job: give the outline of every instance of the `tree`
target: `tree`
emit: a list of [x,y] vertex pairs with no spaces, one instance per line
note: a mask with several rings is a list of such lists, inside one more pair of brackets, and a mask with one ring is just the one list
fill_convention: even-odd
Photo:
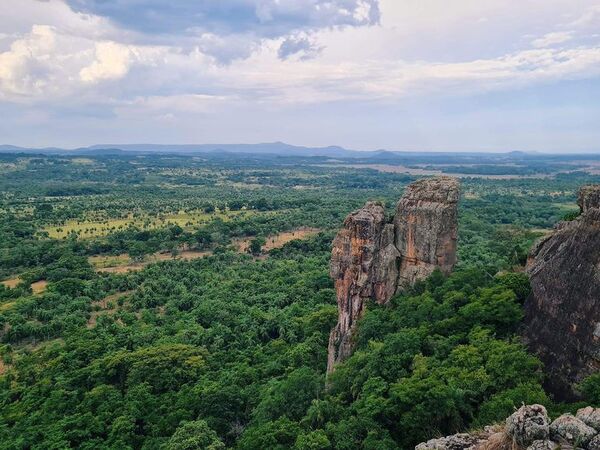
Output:
[[164,450],[218,450],[225,449],[225,446],[214,431],[208,425],[204,420],[183,422],[171,437],[166,445],[163,446]]
[[265,238],[259,237],[256,238],[252,239],[248,248],[248,252],[252,254],[253,255],[258,255],[261,253],[262,247],[266,242]]

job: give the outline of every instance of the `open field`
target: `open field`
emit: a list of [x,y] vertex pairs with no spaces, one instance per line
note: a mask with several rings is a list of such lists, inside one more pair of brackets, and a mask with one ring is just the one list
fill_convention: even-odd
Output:
[[[148,256],[142,261],[133,261],[128,254],[124,254],[113,256],[92,256],[87,259],[93,267],[99,272],[120,274],[132,271],[139,271],[150,264],[163,261],[178,260],[191,260],[212,255],[211,251],[202,251],[184,250],[174,256],[170,253],[157,253]],[[274,235],[268,237],[265,244],[262,248],[265,253],[273,249],[282,247],[287,243],[293,240],[304,239],[315,235],[321,231],[316,228],[303,227],[293,230],[284,232]],[[241,239],[234,239],[234,245],[240,253],[245,253],[254,237],[249,237]]]
[[[34,294],[41,294],[46,290],[48,282],[45,280],[41,280],[31,284],[31,287]],[[9,288],[14,288],[22,281],[20,277],[16,277],[0,282],[0,283]]]
[[129,271],[136,271],[141,270],[148,265],[157,262],[173,260],[192,260],[213,254],[209,251],[204,252],[188,250],[184,250],[174,256],[170,253],[157,253],[148,256],[142,261],[133,261],[128,254],[123,254],[115,256],[92,256],[87,259],[98,272],[111,273],[125,273]]
[[8,279],[0,282],[0,284],[2,284],[7,287],[12,289],[16,287],[21,281],[22,280],[18,277],[13,277],[15,278]]
[[40,294],[44,292],[46,290],[48,283],[46,280],[41,280],[31,284],[31,287],[34,294]]
[[254,211],[246,211],[228,211],[209,213],[199,211],[192,213],[181,212],[177,214],[158,216],[145,216],[135,217],[131,215],[128,217],[120,219],[110,219],[103,221],[86,221],[70,220],[61,225],[44,227],[42,231],[48,233],[48,237],[55,239],[63,239],[75,232],[81,238],[89,238],[93,237],[104,236],[112,232],[126,229],[131,226],[134,226],[144,230],[149,230],[163,228],[173,225],[177,225],[185,229],[189,229],[196,226],[208,223],[210,221],[218,218],[224,221],[230,220],[233,217],[246,217],[257,213]]
[[371,169],[386,173],[403,174],[419,176],[447,176],[459,178],[479,178],[493,180],[506,180],[529,179],[541,179],[553,177],[554,174],[515,175],[511,174],[494,175],[471,173],[473,174],[457,173],[446,173],[441,170],[416,168],[412,167],[407,167],[402,165],[380,164],[337,164],[335,165],[320,165],[320,167],[343,167],[357,169]]
[[[263,252],[267,252],[273,249],[282,247],[287,243],[294,240],[301,240],[318,234],[321,230],[315,228],[303,227],[291,231],[283,232],[267,237],[265,245],[262,248]],[[234,244],[239,252],[243,253],[247,252],[250,244],[254,237],[245,238],[234,240]]]

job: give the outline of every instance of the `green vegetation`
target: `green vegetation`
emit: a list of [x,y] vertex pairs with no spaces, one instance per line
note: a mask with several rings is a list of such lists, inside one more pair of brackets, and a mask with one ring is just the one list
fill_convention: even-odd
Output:
[[[516,334],[530,285],[521,270],[530,244],[575,207],[575,192],[581,184],[599,180],[579,172],[554,177],[501,180],[465,178],[460,213],[459,266],[448,279],[438,273],[396,298],[388,308],[371,304],[359,327],[356,353],[325,382],[327,339],[337,316],[333,284],[328,274],[331,239],[347,214],[369,199],[385,202],[390,212],[412,176],[365,169],[323,165],[325,159],[205,155],[201,157],[129,155],[87,157],[0,155],[0,280],[14,280],[0,285],[0,449],[224,449],[404,449],[432,436],[477,427],[499,420],[523,402],[540,402],[559,410],[570,406],[553,404],[544,391],[540,361],[525,351]],[[99,270],[116,263],[150,262],[157,251],[175,255],[193,251],[210,256],[153,262],[127,273],[109,273]],[[269,236],[301,228],[322,231],[269,250]],[[598,378],[591,377],[580,388],[590,402],[600,403]],[[47,282],[45,291],[32,292],[32,283]],[[249,244],[248,252],[238,251],[240,239]],[[85,233],[94,223],[110,225]]]

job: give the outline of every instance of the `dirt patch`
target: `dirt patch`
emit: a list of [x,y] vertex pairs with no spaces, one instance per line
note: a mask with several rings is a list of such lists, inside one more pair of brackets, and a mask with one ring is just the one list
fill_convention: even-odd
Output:
[[[321,230],[316,228],[304,227],[303,227],[289,231],[283,232],[267,237],[265,245],[263,245],[262,250],[265,253],[273,249],[282,247],[286,244],[294,240],[301,240],[306,239],[319,233]],[[233,243],[239,252],[246,253],[254,237],[247,237],[249,238],[234,239]]]
[[[159,262],[168,261],[183,260],[187,261],[202,258],[212,255],[212,251],[181,250],[174,256],[169,252],[161,253],[157,253],[147,256],[143,261],[135,262],[130,258],[128,254],[123,254],[115,256],[93,256],[87,259],[94,266],[97,272],[103,273],[124,274],[130,272],[140,271],[150,264]],[[289,242],[295,240],[302,240],[317,234],[322,230],[315,228],[305,227],[302,227],[267,237],[266,242],[262,249],[264,253],[276,248],[280,248]],[[245,238],[237,238],[232,241],[235,248],[241,253],[246,253],[250,244],[254,237],[249,237]]]
[[122,274],[132,271],[139,271],[143,269],[148,265],[153,263],[165,261],[180,260],[191,260],[201,258],[213,254],[209,251],[205,251],[183,250],[174,256],[170,253],[157,253],[147,256],[144,261],[135,262],[126,254],[114,256],[94,256],[89,258],[90,263],[95,267],[98,272]]
[[16,277],[14,278],[8,279],[0,282],[0,284],[2,284],[8,288],[14,289],[22,280],[18,277]]
[[46,280],[41,280],[31,284],[31,288],[33,293],[36,294],[40,294],[44,292],[46,290],[48,283]]

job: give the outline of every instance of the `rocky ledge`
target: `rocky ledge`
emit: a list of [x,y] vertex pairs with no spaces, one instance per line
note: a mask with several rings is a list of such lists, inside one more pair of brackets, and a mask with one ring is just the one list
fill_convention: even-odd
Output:
[[565,414],[550,422],[545,406],[539,405],[528,405],[520,408],[508,418],[504,424],[486,427],[483,431],[469,434],[465,433],[431,440],[416,446],[414,450],[560,450],[571,449],[600,450],[600,408],[587,407],[578,410],[576,415]]

